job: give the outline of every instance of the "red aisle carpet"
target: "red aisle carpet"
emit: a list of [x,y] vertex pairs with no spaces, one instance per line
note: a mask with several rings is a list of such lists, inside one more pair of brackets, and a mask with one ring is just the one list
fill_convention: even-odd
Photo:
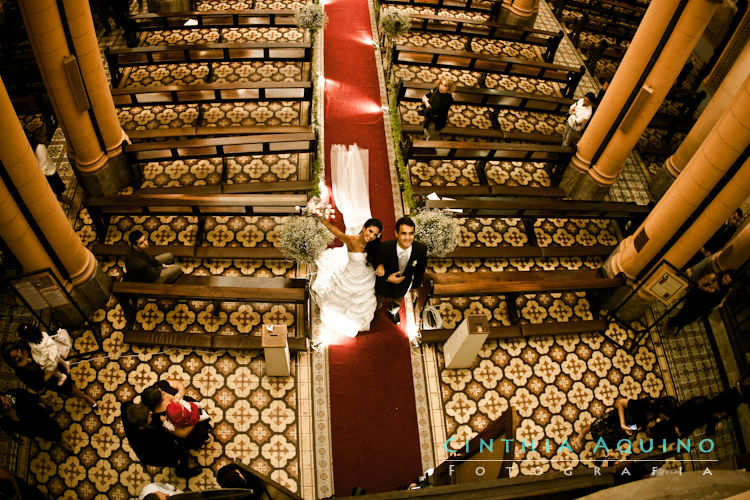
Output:
[[[370,330],[353,339],[336,338],[329,347],[329,367],[331,418],[332,462],[334,473],[334,487],[337,497],[350,495],[353,487],[360,486],[370,493],[394,490],[401,484],[407,484],[421,473],[421,460],[408,337],[378,310]],[[325,30],[324,51],[326,164],[330,166],[330,144],[356,144],[369,150],[370,202],[373,216],[381,219],[384,225],[384,238],[393,239],[395,220],[380,95],[367,0],[325,0],[325,9],[330,21]],[[325,179],[331,178],[328,166]]]

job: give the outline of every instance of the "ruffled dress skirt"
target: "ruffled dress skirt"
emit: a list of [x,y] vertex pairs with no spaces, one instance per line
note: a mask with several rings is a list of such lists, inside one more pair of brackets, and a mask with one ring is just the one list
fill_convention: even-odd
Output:
[[321,322],[327,331],[355,338],[358,332],[368,330],[377,306],[375,291],[375,272],[366,261],[366,253],[350,253],[345,246],[327,249],[317,261],[317,274],[311,287],[312,297],[320,309]]

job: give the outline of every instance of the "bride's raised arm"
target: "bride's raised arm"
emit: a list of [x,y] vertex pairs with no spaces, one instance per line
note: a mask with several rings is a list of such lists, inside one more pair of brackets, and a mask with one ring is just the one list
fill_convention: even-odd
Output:
[[346,234],[338,228],[332,224],[326,219],[322,217],[318,217],[321,221],[330,232],[337,238],[348,246],[352,246],[351,245],[352,236]]

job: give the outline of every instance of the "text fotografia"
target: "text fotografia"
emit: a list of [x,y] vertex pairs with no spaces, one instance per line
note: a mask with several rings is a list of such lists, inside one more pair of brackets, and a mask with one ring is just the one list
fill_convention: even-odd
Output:
[[[566,439],[555,448],[555,444],[546,439],[542,442],[533,439],[528,443],[524,438],[520,441],[502,438],[497,440],[503,443],[505,453],[510,453],[510,445],[516,443],[520,445],[521,452],[543,450],[547,453],[554,452],[558,453],[563,450],[573,453],[572,448]],[[654,439],[638,440],[640,452],[648,453],[660,448],[665,453],[675,445],[675,453],[690,452],[694,442],[689,439],[678,439],[674,444],[664,439],[661,444],[655,444]],[[626,439],[620,439],[614,449],[626,455],[633,453],[633,441]],[[703,453],[708,453],[714,450],[715,444],[711,438],[705,438],[697,442],[697,450]],[[477,453],[486,450],[492,454],[495,443],[493,438],[487,442],[480,438],[479,448],[473,451]],[[593,449],[593,453],[602,450],[608,454],[611,450],[601,437]],[[495,461],[506,462],[516,462],[512,459],[499,460],[485,459],[468,460],[461,458],[454,461],[461,462],[491,462]],[[449,453],[456,453],[460,451],[449,449],[448,444],[458,439],[454,436],[444,441],[444,449]],[[531,461],[566,462],[571,461],[566,459],[536,459]],[[626,460],[630,462],[651,462],[664,460],[639,459],[635,458]],[[481,476],[485,474],[485,468],[478,465],[474,475]],[[681,475],[683,471],[681,466],[677,469],[664,472],[664,473]],[[540,475],[544,472],[543,467],[533,467],[533,475]],[[470,442],[467,438],[463,449],[466,453],[470,452]],[[631,476],[626,466],[618,473],[625,476]],[[449,464],[449,475],[454,474],[457,465]],[[660,467],[652,467],[651,474],[653,477],[660,471]],[[566,475],[572,475],[572,468],[565,468],[562,472]],[[702,475],[712,475],[710,468],[706,467]],[[594,475],[600,475],[600,467],[596,466],[594,470]],[[715,462],[715,460],[689,460],[700,462]],[[514,467],[506,467],[510,473]],[[453,461],[449,457],[448,462]]]
[[[565,449],[572,453],[572,448],[566,439],[554,449],[555,443],[546,438],[543,443],[534,439],[529,442],[524,439],[518,440],[502,438],[497,440],[503,442],[505,453],[510,453],[510,445],[515,442],[521,445],[521,452],[542,450],[546,453],[554,452],[558,453]],[[654,439],[638,439],[638,447],[641,453],[648,453],[660,448],[665,453],[672,448],[672,443],[676,445],[676,453],[693,451],[691,439],[679,439],[674,443],[663,439],[661,444],[655,444]],[[610,449],[603,438],[599,438],[592,453],[602,450],[606,453],[615,450],[625,454],[633,454],[633,441],[629,439],[622,439],[618,441],[614,449]],[[712,439],[704,438],[697,443],[697,450],[703,453],[708,453],[714,450],[715,445]],[[495,443],[493,439],[486,441],[480,438],[478,453],[486,450],[492,454]],[[458,439],[454,436],[444,441],[444,449],[449,453],[456,453],[460,449],[449,449],[448,444]],[[470,441],[466,438],[464,448],[467,454],[470,450]]]

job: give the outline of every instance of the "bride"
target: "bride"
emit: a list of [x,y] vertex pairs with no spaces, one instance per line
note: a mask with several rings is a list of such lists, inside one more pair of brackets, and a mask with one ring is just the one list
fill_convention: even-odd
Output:
[[369,330],[369,325],[373,318],[377,305],[374,287],[375,283],[375,275],[372,265],[376,256],[382,225],[379,219],[371,218],[365,222],[361,231],[355,235],[346,234],[325,219],[320,220],[345,246],[327,249],[317,261],[317,275],[311,287],[312,296],[320,308],[320,315],[323,325],[326,330],[351,337],[355,337],[359,331]]

